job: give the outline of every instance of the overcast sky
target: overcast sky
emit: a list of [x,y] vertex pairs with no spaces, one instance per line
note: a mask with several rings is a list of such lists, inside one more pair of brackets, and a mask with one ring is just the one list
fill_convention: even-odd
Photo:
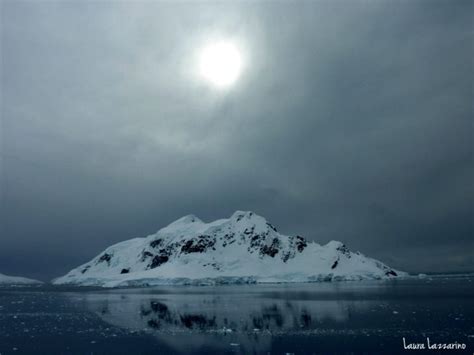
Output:
[[[229,216],[236,210],[252,210],[266,218],[287,235],[299,234],[323,244],[334,239],[400,269],[411,271],[474,270],[473,199],[473,1],[403,1],[211,2],[71,1],[1,1],[1,207],[0,272],[49,280],[90,259],[112,243],[152,233],[185,214],[193,213],[206,221]],[[218,38],[238,42],[247,63],[236,84],[221,91],[196,75],[196,52]]]

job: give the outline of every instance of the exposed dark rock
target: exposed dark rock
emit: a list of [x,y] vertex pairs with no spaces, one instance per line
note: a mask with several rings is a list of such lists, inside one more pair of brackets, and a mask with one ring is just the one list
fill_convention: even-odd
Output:
[[[149,270],[157,267],[167,262],[175,249],[176,245],[176,243],[172,243],[174,244],[169,245],[165,248],[163,248],[159,250],[159,254],[155,255],[154,255],[149,252],[143,252],[148,256],[152,256],[153,258],[151,262],[148,266]],[[155,245],[158,246],[158,244]]]
[[349,258],[351,257],[349,249],[347,248],[345,244],[343,244],[336,249],[336,250],[347,256]]
[[142,257],[141,260],[144,261],[148,258],[151,257],[153,257],[153,254],[151,252],[147,251],[143,251],[142,253]]
[[249,235],[253,234],[254,230],[255,230],[255,226],[252,226],[250,229],[248,228],[245,229],[243,233],[247,235]]
[[398,276],[396,272],[392,270],[390,270],[386,272],[385,275],[388,276]]
[[278,238],[274,238],[271,245],[270,246],[266,245],[263,245],[260,250],[261,255],[268,255],[272,257],[274,257],[279,251],[278,246],[279,248],[280,244]]
[[256,248],[260,247],[265,238],[263,235],[261,235],[255,234],[257,235],[253,235],[250,240],[250,248]]
[[213,248],[216,241],[216,240],[210,236],[206,235],[202,235],[202,236],[197,237],[197,239],[193,239],[187,240],[185,244],[181,247],[181,251],[186,254],[193,253],[201,253],[205,251],[209,248]]
[[179,242],[177,242],[170,244],[163,248],[159,250],[159,255],[164,256],[170,256],[177,251],[177,249],[184,243],[181,241]]
[[220,270],[220,265],[216,263],[212,263],[211,265],[214,269],[219,270]]
[[338,260],[336,260],[335,262],[334,260],[333,266],[332,264],[331,269],[335,269],[336,268],[338,264]]
[[224,235],[224,239],[227,240],[233,240],[234,236],[234,233],[227,233]]
[[82,275],[83,274],[88,271],[88,269],[92,266],[88,265],[82,270],[81,271]]
[[155,248],[161,245],[162,245],[163,240],[161,239],[157,239],[155,240],[151,242],[150,242],[149,246],[150,244],[150,247]]
[[290,252],[286,252],[282,257],[282,261],[286,263],[289,259],[291,255],[291,253]]
[[277,231],[276,227],[271,224],[272,223],[267,222],[266,225],[274,231],[277,232]]
[[111,254],[105,253],[98,259],[97,263],[107,262],[108,265],[110,265],[110,261],[113,255]]
[[121,270],[121,274],[125,274],[129,273],[130,269],[129,268],[125,268]]
[[300,236],[296,236],[296,245],[298,252],[301,252],[306,248],[307,244],[306,240],[304,238]]
[[155,268],[165,263],[169,260],[169,257],[165,255],[158,255],[154,256],[152,261],[148,268],[152,269]]

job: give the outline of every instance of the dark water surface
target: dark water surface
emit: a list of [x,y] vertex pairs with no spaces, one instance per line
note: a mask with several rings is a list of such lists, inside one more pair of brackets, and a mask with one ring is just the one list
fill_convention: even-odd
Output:
[[0,354],[36,353],[41,354],[221,354],[230,353],[285,354],[372,353],[439,354],[444,352],[432,350],[404,350],[403,336],[407,343],[425,343],[428,336],[432,343],[466,343],[466,351],[450,350],[444,354],[474,353],[474,284],[470,276],[372,282],[348,282],[303,284],[202,287],[159,287],[143,289],[124,289],[116,290],[43,287],[13,288],[0,288]]

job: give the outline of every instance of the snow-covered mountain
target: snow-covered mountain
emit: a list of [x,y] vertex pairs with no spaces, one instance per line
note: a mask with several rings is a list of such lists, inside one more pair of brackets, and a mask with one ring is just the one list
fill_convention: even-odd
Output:
[[332,241],[323,246],[299,236],[286,236],[278,233],[276,228],[262,217],[252,212],[237,211],[229,218],[207,223],[192,215],[185,216],[147,237],[128,240],[111,246],[90,261],[72,270],[66,275],[53,280],[53,284],[99,285],[108,287],[125,286],[139,286],[173,284],[210,284],[284,282],[300,282],[375,279],[398,277],[406,274],[389,267],[379,261],[366,257],[358,252],[351,252],[342,242]]
[[10,276],[2,274],[0,274],[0,285],[17,285],[36,284],[40,284],[43,282],[36,280],[22,277]]

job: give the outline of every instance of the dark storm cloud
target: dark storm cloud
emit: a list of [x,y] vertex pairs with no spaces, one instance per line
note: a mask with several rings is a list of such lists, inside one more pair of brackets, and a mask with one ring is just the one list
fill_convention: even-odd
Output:
[[[1,2],[2,93],[1,170],[2,200],[0,262],[1,272],[46,278],[56,276],[92,257],[109,244],[152,232],[184,214],[193,213],[207,220],[228,216],[236,209],[255,210],[288,234],[300,234],[323,243],[334,238],[401,269],[417,271],[473,270],[473,154],[472,137],[472,1],[406,1],[368,2],[364,1],[263,3],[41,2]],[[222,37],[241,41],[248,62],[238,83],[228,91],[217,91],[196,77],[195,53],[207,39]]]

